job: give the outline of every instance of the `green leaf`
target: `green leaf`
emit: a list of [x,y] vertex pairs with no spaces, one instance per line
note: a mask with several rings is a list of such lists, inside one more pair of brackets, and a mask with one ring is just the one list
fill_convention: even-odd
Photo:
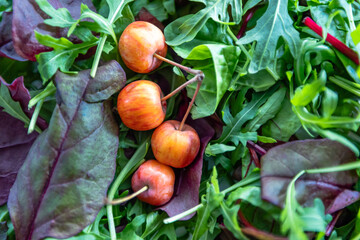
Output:
[[91,41],[78,44],[74,44],[65,38],[61,38],[57,39],[47,35],[43,35],[39,33],[35,32],[35,35],[40,44],[55,48],[53,51],[40,53],[40,54],[35,56],[39,64],[38,69],[41,75],[44,82],[51,78],[56,72],[59,69],[64,72],[68,72],[79,54],[86,54],[89,49],[94,46],[98,43],[97,39],[95,38]]
[[248,122],[249,123],[245,126],[244,131],[254,131],[258,130],[261,126],[274,117],[280,109],[281,108],[281,104],[285,96],[286,90],[285,88],[280,88],[280,89],[270,96],[263,106],[260,107],[257,112],[255,118]]
[[[208,116],[214,113],[221,99],[225,93],[227,91],[231,81],[232,75],[234,73],[240,52],[238,47],[220,44],[209,44],[205,45],[201,45],[194,48],[186,59],[193,65],[195,69],[199,69],[203,71],[205,75],[205,79],[203,81],[198,95],[195,101],[195,105],[192,109],[192,118],[196,119]],[[187,87],[189,97],[192,97],[196,88],[196,84],[192,84]]]
[[301,123],[298,117],[292,110],[292,106],[289,99],[285,98],[281,104],[281,109],[274,118],[263,125],[262,130],[262,135],[269,136],[275,139],[282,141],[288,141],[291,136],[294,135],[297,130],[301,127]]
[[108,19],[111,24],[117,21],[122,15],[122,11],[127,4],[133,1],[134,0],[106,0],[106,1],[108,4],[109,8],[109,12]]
[[329,118],[335,111],[338,103],[338,96],[336,92],[328,88],[326,88],[324,92],[324,95],[322,101],[322,113],[325,118]]
[[291,99],[291,103],[295,106],[305,106],[309,104],[319,93],[325,90],[325,83],[320,80],[316,80],[308,84],[306,84],[296,89],[294,97]]
[[144,239],[137,235],[137,232],[142,224],[144,223],[146,218],[145,214],[142,215],[138,216],[137,216],[128,224],[127,224],[125,228],[118,236],[119,239],[127,239],[138,240],[142,240]]
[[257,139],[258,141],[264,143],[276,143],[277,141],[276,139],[269,137],[263,136],[259,136],[258,134]]
[[161,215],[157,212],[150,212],[146,217],[146,227],[144,232],[142,233],[141,238],[145,238],[156,231],[163,225],[163,221],[166,217],[166,213],[161,214]]
[[355,45],[355,46],[359,44],[360,42],[360,23],[355,30],[351,32],[351,36],[353,41]]
[[40,9],[46,13],[46,14],[52,18],[44,20],[45,23],[52,26],[60,27],[65,28],[70,27],[76,22],[72,17],[70,13],[66,8],[62,8],[56,9],[47,1],[49,0],[35,0],[38,5],[39,5]]
[[[175,46],[179,45],[183,43],[188,42],[195,38],[195,37],[209,19],[211,18],[215,21],[221,23],[226,23],[230,21],[230,17],[228,11],[228,7],[230,4],[231,8],[232,18],[235,23],[239,23],[241,19],[242,13],[242,2],[237,0],[207,0],[209,1],[201,0],[197,0],[197,2],[201,2],[205,4],[205,8],[201,10],[186,20],[177,28],[175,33],[170,36],[166,34],[167,43],[168,45]],[[170,23],[166,28],[174,29],[172,25],[175,23]]]
[[296,200],[295,195],[295,181],[306,172],[301,170],[292,180],[288,186],[286,194],[285,206],[281,214],[281,218],[282,225],[281,229],[284,234],[290,232],[290,239],[306,240],[308,239],[306,235],[303,230],[305,224],[298,212],[301,207]]
[[236,147],[235,146],[231,146],[223,144],[208,144],[205,151],[205,154],[213,156],[219,154],[225,153],[226,152],[235,150]]
[[236,116],[231,118],[229,124],[226,125],[223,129],[223,130],[222,134],[220,138],[214,141],[216,143],[226,143],[229,141],[231,141],[234,136],[238,139],[237,135],[241,132],[241,129],[244,123],[249,120],[254,118],[259,108],[273,93],[275,89],[270,89],[272,90],[269,90],[264,93],[254,93],[251,102],[246,105]]
[[294,57],[296,56],[300,46],[300,39],[299,34],[292,25],[293,22],[288,13],[288,0],[270,0],[266,11],[262,17],[257,22],[256,27],[245,33],[247,34],[236,43],[238,44],[247,44],[255,41],[257,42],[254,54],[253,54],[249,68],[249,73],[255,73],[263,69],[269,69],[275,77],[277,76],[276,67],[276,49],[278,41],[280,37],[284,39],[288,45],[291,52]]
[[197,212],[197,219],[194,230],[192,239],[196,240],[200,239],[203,234],[208,230],[208,224],[211,213],[220,206],[220,204],[223,200],[225,194],[224,193],[220,193],[219,188],[219,186],[217,180],[217,174],[216,169],[214,166],[213,173],[213,174],[211,178],[211,183],[207,183],[207,190],[206,197],[202,195],[201,201],[203,205],[203,207],[199,208]]
[[221,208],[221,212],[224,219],[224,223],[228,230],[230,230],[233,235],[238,239],[248,239],[242,232],[238,222],[238,213],[240,206],[241,205],[235,205],[231,207],[229,207],[223,202],[220,204]]
[[82,25],[89,29],[93,30],[94,31],[104,33],[112,36],[113,40],[117,43],[117,39],[113,30],[112,25],[108,20],[99,14],[96,13],[91,10],[90,10],[88,6],[84,4],[81,4],[81,15],[79,19],[73,24],[68,33],[68,37],[70,36],[72,32],[80,22],[81,20],[89,18],[93,20],[95,22],[82,22]]
[[8,89],[4,84],[0,84],[0,107],[3,107],[2,111],[6,112],[13,117],[20,120],[25,123],[25,127],[29,126],[30,120],[26,114],[23,111],[20,105],[20,103],[13,100]]

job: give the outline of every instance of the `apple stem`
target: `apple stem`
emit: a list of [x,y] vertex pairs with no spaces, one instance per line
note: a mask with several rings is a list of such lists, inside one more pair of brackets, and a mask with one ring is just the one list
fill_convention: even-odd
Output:
[[107,204],[112,205],[116,205],[121,204],[130,200],[134,198],[144,192],[148,190],[150,188],[147,185],[143,187],[137,191],[125,197],[117,199],[107,202]]
[[190,84],[195,83],[193,82],[198,82],[197,87],[191,101],[183,118],[181,122],[178,130],[181,131],[189,114],[194,102],[197,95],[200,89],[202,81],[205,77],[203,72],[200,70],[196,70],[189,67],[184,66],[159,55],[156,53],[154,53],[154,57],[158,58],[159,60],[163,61],[180,68],[189,73],[195,75],[193,78],[186,82],[170,93],[161,99],[161,101],[165,101],[176,94],[177,93]]
[[191,79],[180,86],[164,97],[160,99],[162,100],[160,101],[165,101],[179,92],[184,88],[190,84],[195,82],[198,81],[198,77],[197,75]]
[[163,61],[180,68],[189,73],[195,75],[200,74],[203,72],[199,70],[195,70],[189,67],[187,67],[173,61],[161,56],[156,53],[154,53],[154,57],[158,58],[159,60]]
[[193,96],[191,102],[190,102],[186,112],[181,122],[178,130],[181,131],[182,131],[182,129],[189,114],[194,102],[197,95],[200,89],[202,81],[198,81],[197,87]]

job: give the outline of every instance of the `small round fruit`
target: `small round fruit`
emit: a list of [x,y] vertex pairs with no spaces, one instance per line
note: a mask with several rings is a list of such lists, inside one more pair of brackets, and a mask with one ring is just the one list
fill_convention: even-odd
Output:
[[172,168],[159,162],[155,160],[148,160],[141,165],[133,175],[131,183],[134,193],[145,186],[148,186],[148,190],[144,192],[137,196],[141,201],[157,206],[162,205],[169,201],[173,194],[174,190],[175,176],[174,172]]
[[145,80],[139,80],[133,82],[129,84],[121,90],[118,96],[117,104],[118,112],[122,121],[128,128],[139,131],[144,131],[149,130],[155,128],[161,124],[164,120],[166,112],[166,101],[160,101],[163,95],[161,90],[159,86],[155,83],[151,81]]
[[151,141],[152,150],[156,159],[160,162],[167,165],[177,168],[182,168],[187,166],[194,160],[198,153],[200,146],[200,140],[198,135],[196,131],[190,126],[186,124],[183,127],[181,131],[179,130],[180,122],[175,120],[168,120],[160,125],[158,128],[156,128],[152,136]]
[[165,37],[161,30],[154,25],[148,22],[140,21],[135,21],[127,26],[121,36],[119,42],[119,51],[122,58],[127,67],[132,70],[139,73],[146,73],[150,72],[159,67],[162,61],[154,57],[154,53],[165,57],[167,52],[167,46],[165,42]]

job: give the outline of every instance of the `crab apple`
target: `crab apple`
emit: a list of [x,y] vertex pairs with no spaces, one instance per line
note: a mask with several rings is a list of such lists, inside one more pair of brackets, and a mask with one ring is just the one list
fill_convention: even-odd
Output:
[[200,146],[200,140],[198,135],[196,131],[189,125],[185,124],[181,130],[179,130],[180,122],[175,120],[168,120],[156,128],[152,136],[151,141],[152,150],[156,159],[160,162],[167,165],[177,168],[182,168],[188,166],[195,158],[198,153]]
[[154,25],[148,22],[140,21],[135,21],[127,26],[123,32],[120,38],[119,43],[119,51],[122,58],[126,66],[130,69],[136,72],[141,73],[146,73],[150,72],[159,67],[162,61],[155,57],[154,58],[154,53],[164,57],[167,52],[167,46],[165,42],[165,37],[161,30]]
[[157,206],[162,205],[169,201],[173,194],[174,190],[175,176],[174,172],[172,168],[159,162],[155,160],[148,160],[142,164],[132,176],[131,185],[134,192],[135,192],[141,189],[145,186],[148,186],[149,189],[137,196],[141,201]]
[[149,130],[155,128],[160,125],[163,121],[165,117],[166,111],[166,101],[162,101],[161,99],[163,95],[160,87],[155,83],[151,81],[145,80],[139,80],[133,82],[129,84],[121,90],[118,96],[117,103],[118,112],[122,121],[128,128],[139,131],[144,131]]

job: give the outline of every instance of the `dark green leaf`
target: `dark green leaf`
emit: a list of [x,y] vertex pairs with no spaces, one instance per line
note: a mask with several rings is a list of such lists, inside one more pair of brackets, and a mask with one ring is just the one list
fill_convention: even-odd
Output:
[[259,108],[273,93],[275,89],[273,89],[263,93],[254,93],[251,102],[246,105],[236,116],[232,118],[230,122],[223,128],[223,130],[222,134],[220,138],[214,141],[216,143],[227,143],[228,141],[232,141],[232,139],[235,135],[235,139],[239,138],[237,137],[236,137],[241,131],[241,129],[244,123],[249,120],[254,118]]
[[[195,68],[203,71],[205,75],[205,79],[203,81],[198,95],[195,101],[196,106],[192,107],[192,118],[195,119],[208,116],[214,113],[222,97],[228,89],[230,84],[231,78],[236,66],[240,52],[239,48],[233,46],[216,44],[211,44],[207,45],[201,45],[194,48],[186,58]],[[197,84],[192,84],[188,86],[188,96],[192,98]]]
[[266,11],[262,17],[257,22],[256,27],[247,32],[245,36],[238,41],[238,44],[244,44],[256,41],[257,42],[254,54],[253,54],[249,68],[249,73],[255,73],[263,69],[269,69],[272,73],[273,76],[277,76],[276,67],[276,49],[278,41],[280,37],[284,39],[288,45],[293,56],[296,56],[300,46],[300,39],[299,34],[292,25],[293,22],[289,15],[287,10],[288,2],[287,0],[270,0]]
[[[176,31],[176,35],[166,36],[167,44],[172,46],[176,46],[186,42],[188,42],[195,38],[196,35],[210,18],[217,22],[230,22],[230,17],[227,9],[230,4],[231,8],[232,18],[235,23],[239,23],[241,19],[242,13],[242,2],[235,0],[207,0],[209,1],[201,0],[197,0],[197,2],[202,2],[206,7],[184,21]],[[173,23],[170,23],[166,28],[174,29],[172,26]]]
[[285,96],[286,90],[285,88],[280,88],[280,89],[270,96],[266,102],[265,101],[264,105],[259,108],[254,118],[245,126],[244,131],[255,131],[257,130],[264,124],[269,120],[273,118],[278,112],[280,110],[281,104]]

